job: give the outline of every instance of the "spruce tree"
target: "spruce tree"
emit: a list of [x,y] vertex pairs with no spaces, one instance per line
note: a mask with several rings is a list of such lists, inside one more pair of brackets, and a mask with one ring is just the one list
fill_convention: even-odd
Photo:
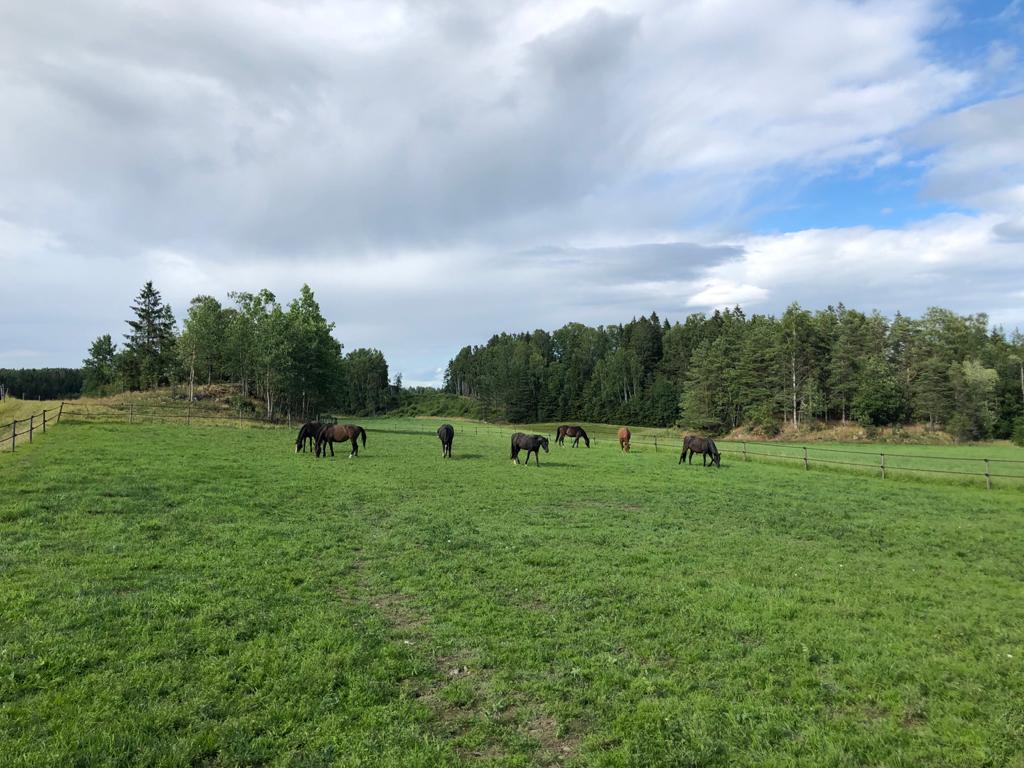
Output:
[[132,306],[135,318],[126,321],[132,331],[125,335],[125,349],[132,361],[131,369],[132,379],[128,383],[131,388],[146,388],[155,387],[169,382],[174,363],[175,322],[170,306],[163,303],[160,293],[154,287],[152,281],[147,281]]

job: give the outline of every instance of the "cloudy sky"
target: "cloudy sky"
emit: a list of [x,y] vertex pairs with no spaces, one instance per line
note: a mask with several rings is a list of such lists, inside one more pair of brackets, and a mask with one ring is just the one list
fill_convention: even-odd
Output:
[[613,323],[653,310],[670,319],[738,303],[751,312],[778,312],[794,300],[811,309],[833,304],[916,314],[931,305],[984,313],[1011,329],[1024,323],[1024,1],[954,3],[925,0],[651,0],[534,2],[239,0],[198,1],[0,0],[0,366],[78,365],[93,337],[123,331],[129,305],[144,280],[152,279],[180,316],[194,294],[270,288],[284,301],[309,282],[345,347],[378,346],[406,382],[431,383],[458,348],[502,330],[553,328],[566,322]]

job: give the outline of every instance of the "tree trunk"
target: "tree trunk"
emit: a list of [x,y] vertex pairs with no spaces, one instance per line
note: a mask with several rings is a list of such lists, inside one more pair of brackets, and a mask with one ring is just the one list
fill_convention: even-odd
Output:
[[194,403],[194,391],[195,369],[195,349],[193,349],[191,358],[189,386],[189,401]]
[[[795,429],[799,429],[797,411],[797,387],[796,366],[795,349],[791,356],[791,375],[792,397],[792,404],[793,424]],[[794,345],[796,340],[794,332]]]

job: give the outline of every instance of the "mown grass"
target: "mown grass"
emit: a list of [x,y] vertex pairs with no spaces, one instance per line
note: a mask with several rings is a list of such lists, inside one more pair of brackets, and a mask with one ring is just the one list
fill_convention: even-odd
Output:
[[836,473],[806,473],[767,464],[728,461],[720,471],[676,466],[677,452],[552,449],[537,468],[510,465],[506,435],[457,424],[454,460],[442,461],[436,437],[372,432],[360,458],[318,461],[292,452],[293,433],[276,429],[62,423],[57,431],[0,461],[0,762],[4,765],[750,765],[1024,765],[1024,554],[1020,492],[878,481]]

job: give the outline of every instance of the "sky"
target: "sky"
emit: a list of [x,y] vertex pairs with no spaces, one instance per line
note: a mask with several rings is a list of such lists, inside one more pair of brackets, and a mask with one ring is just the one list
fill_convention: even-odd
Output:
[[0,367],[77,366],[100,333],[120,339],[133,297],[151,279],[181,319],[192,296],[269,288],[285,304],[308,282],[345,348],[379,347],[406,384],[439,384],[447,361],[464,345],[484,343],[494,332],[557,328],[569,321],[610,325],[653,311],[671,320],[739,303],[748,313],[779,313],[794,301],[811,310],[833,305],[917,315],[931,305],[987,315],[1008,330],[1024,326],[1024,0],[955,3],[936,0],[650,0],[533,2],[240,0],[196,1],[0,0]]

